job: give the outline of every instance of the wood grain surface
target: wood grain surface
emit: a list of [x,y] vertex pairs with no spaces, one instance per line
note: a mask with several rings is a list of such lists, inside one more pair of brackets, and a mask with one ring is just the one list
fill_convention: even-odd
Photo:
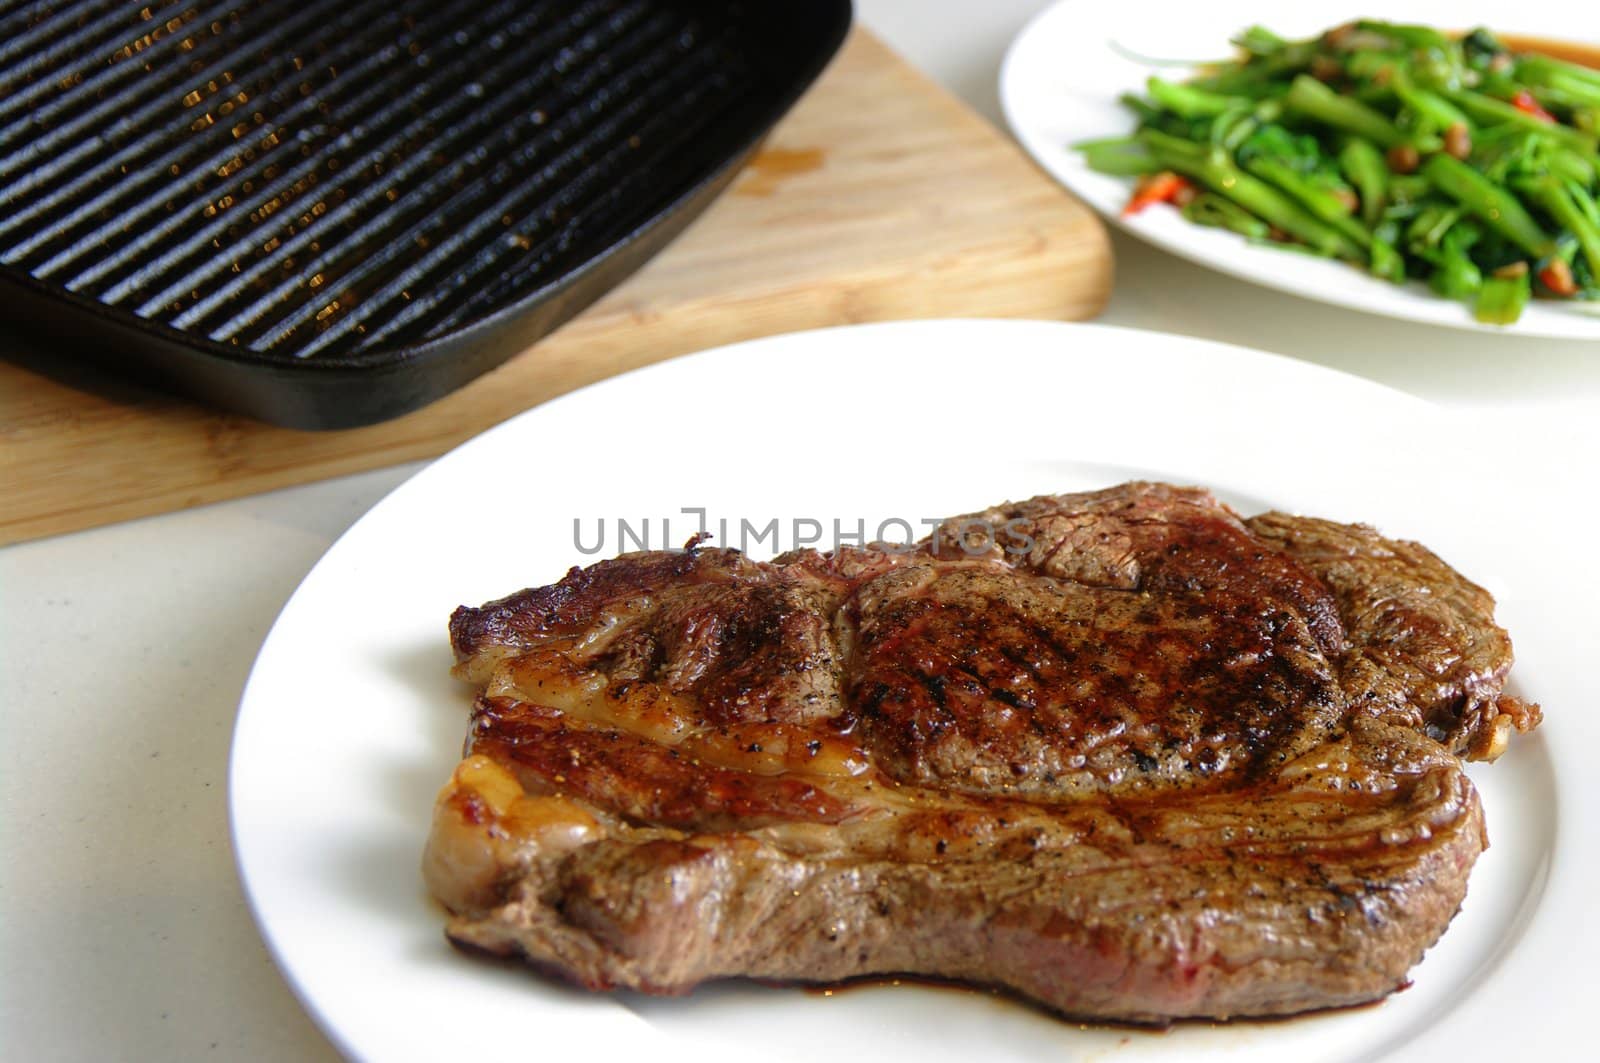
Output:
[[1092,317],[1104,305],[1112,278],[1109,245],[1097,219],[1033,166],[1010,140],[914,70],[861,29],[721,199],[642,271],[553,335],[450,397],[402,418],[367,428],[317,434],[277,428],[103,380],[77,378],[64,366],[42,373],[24,366],[53,366],[49,351],[0,329],[0,543],[64,532],[439,454],[495,423],[550,398],[629,369],[715,345],[769,334],[844,323],[938,316]]

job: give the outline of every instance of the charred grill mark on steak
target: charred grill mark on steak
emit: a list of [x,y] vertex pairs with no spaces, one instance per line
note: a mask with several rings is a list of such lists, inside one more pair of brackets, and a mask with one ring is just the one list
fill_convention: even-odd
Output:
[[425,865],[432,890],[454,913],[447,932],[460,945],[516,956],[583,985],[673,993],[727,975],[824,982],[901,971],[1006,987],[1070,1015],[1139,1021],[1277,1014],[1371,1000],[1393,989],[1451,919],[1484,839],[1478,799],[1453,753],[1495,756],[1539,711],[1500,692],[1511,654],[1487,595],[1416,544],[1392,543],[1368,529],[1271,513],[1245,521],[1201,490],[1132,483],[1100,492],[1034,499],[972,515],[992,526],[1028,521],[1031,552],[967,554],[955,519],[913,551],[798,551],[761,564],[726,549],[627,555],[450,618],[458,675],[481,688],[466,757],[441,795]]
[[[904,568],[893,575],[916,584],[911,598],[868,585],[861,593],[861,646],[848,679],[861,707],[864,740],[878,765],[900,782],[984,792],[1025,791],[1040,800],[1122,785],[1121,779],[1157,771],[1166,785],[1194,784],[1193,776],[1252,769],[1284,747],[1290,755],[1306,741],[1320,741],[1343,716],[1335,674],[1304,625],[1286,612],[1261,613],[1257,604],[1214,594],[1211,613],[1197,617],[1148,592],[1050,587],[1031,597],[1005,585],[1006,596],[994,595],[995,573],[963,566],[944,576],[923,578]],[[1275,711],[1291,698],[1299,701],[1297,713]],[[1032,674],[1015,669],[1017,656],[1032,662]]]

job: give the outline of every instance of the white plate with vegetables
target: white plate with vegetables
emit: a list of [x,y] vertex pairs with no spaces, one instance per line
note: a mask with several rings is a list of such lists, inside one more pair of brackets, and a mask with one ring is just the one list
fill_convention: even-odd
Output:
[[[1046,170],[1113,222],[1158,247],[1242,279],[1336,305],[1425,323],[1543,337],[1600,340],[1600,72],[1572,60],[1600,62],[1600,22],[1574,12],[1587,5],[1522,5],[1394,0],[1383,5],[1384,20],[1323,35],[1368,13],[1337,1],[1287,6],[1236,0],[1161,9],[1064,1],[1044,11],[1014,41],[1001,73],[1002,104],[1015,135]],[[1462,36],[1482,26],[1490,35]]]

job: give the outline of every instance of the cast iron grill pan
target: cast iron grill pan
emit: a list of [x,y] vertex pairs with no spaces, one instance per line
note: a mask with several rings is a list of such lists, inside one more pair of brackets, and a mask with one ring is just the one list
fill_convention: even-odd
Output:
[[415,409],[474,378],[565,321],[641,264],[712,200],[840,45],[851,17],[849,0],[717,2],[686,0],[311,0],[152,0],[148,3],[86,1],[0,5],[0,302],[5,318],[44,338],[52,358],[77,359],[272,422],[311,429],[369,424]]

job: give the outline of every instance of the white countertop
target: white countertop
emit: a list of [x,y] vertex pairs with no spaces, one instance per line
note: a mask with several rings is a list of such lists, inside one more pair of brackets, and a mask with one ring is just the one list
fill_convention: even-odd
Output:
[[[225,802],[228,748],[238,696],[261,639],[302,576],[347,526],[417,468],[411,465],[0,549],[0,798],[0,1043],[9,1059],[193,1058],[330,1059],[334,1052],[300,1008],[269,958],[245,909],[231,856]],[[1223,277],[1118,236],[1118,286],[1102,321],[1217,339],[1286,354],[1361,375],[1437,402],[1451,412],[1463,437],[1500,439],[1507,460],[1482,474],[1485,519],[1527,521],[1531,537],[1591,592],[1600,589],[1576,542],[1599,514],[1588,492],[1600,459],[1600,344],[1512,339],[1409,325],[1322,306]],[[995,77],[1006,43],[1045,0],[858,0],[858,18],[991,119],[999,122]]]

